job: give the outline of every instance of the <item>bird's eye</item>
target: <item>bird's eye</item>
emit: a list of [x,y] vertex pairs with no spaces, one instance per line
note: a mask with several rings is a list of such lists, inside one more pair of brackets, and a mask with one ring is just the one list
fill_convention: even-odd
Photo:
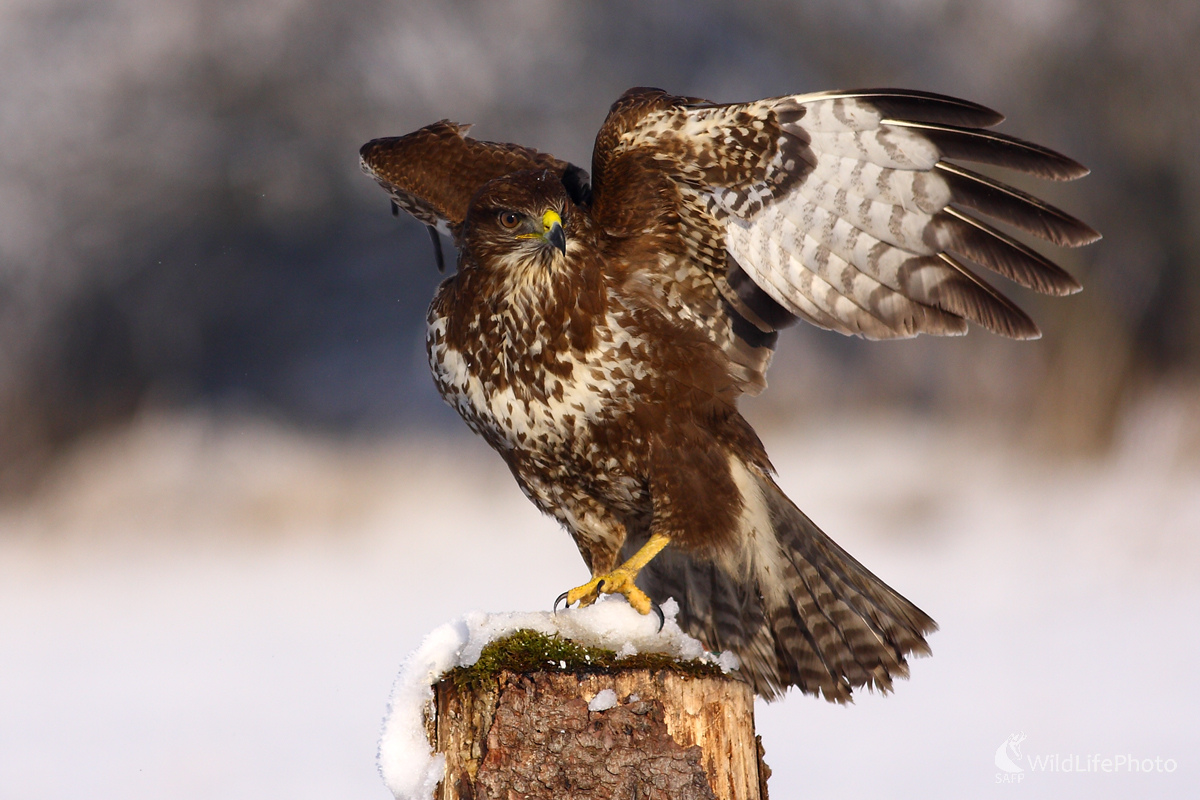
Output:
[[510,211],[503,211],[499,213],[499,220],[501,225],[507,229],[514,229],[521,223],[521,215],[516,212]]

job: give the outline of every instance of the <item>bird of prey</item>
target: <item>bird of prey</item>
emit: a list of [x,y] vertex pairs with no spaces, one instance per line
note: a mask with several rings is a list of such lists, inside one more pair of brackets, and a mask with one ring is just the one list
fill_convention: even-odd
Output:
[[404,136],[372,140],[360,152],[362,166],[388,193],[394,205],[453,238],[458,250],[457,272],[441,284],[428,314],[427,355],[440,394],[503,457],[526,496],[570,531],[592,579],[566,593],[567,604],[590,604],[602,593],[622,593],[641,613],[674,596],[682,627],[714,651],[734,651],[753,690],[770,700],[792,687],[844,703],[857,686],[890,690],[894,678],[907,676],[907,655],[929,653],[925,636],[937,627],[931,618],[875,576],[821,531],[777,486],[764,445],[736,407],[740,396],[762,392],[779,329],[799,319],[830,330],[874,339],[964,334],[971,322],[1007,338],[1037,338],[1035,322],[978,274],[981,267],[1038,292],[1063,296],[1081,288],[1076,280],[1046,257],[983,219],[990,218],[1061,246],[1076,247],[1099,238],[1088,225],[1024,192],[961,165],[973,161],[1053,180],[1077,179],[1088,170],[1054,151],[989,130],[1004,118],[981,105],[939,95],[894,89],[821,92],[727,105],[635,87],[616,100],[596,138],[590,172],[528,147],[469,139],[466,126],[443,120]]

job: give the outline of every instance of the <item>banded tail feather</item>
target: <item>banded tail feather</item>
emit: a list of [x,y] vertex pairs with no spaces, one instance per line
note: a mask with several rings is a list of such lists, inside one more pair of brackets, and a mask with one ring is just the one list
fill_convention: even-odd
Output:
[[740,673],[764,699],[779,698],[789,685],[839,703],[849,701],[857,687],[890,692],[895,679],[908,677],[907,657],[931,653],[925,637],[937,629],[935,621],[877,577],[833,541],[788,498],[769,476],[754,467],[740,466],[743,477],[744,527],[762,526],[741,531],[739,552],[712,557],[667,549],[641,571],[638,584],[659,603],[673,596],[680,603],[679,624],[713,651],[734,651],[741,659]]

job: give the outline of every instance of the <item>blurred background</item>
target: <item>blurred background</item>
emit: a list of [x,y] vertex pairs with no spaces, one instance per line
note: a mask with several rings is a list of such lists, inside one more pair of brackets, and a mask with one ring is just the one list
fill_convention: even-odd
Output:
[[1094,225],[1106,238],[1079,251],[1056,254],[1086,291],[1060,300],[1009,290],[1043,327],[1043,340],[1014,344],[976,330],[965,339],[870,343],[798,326],[783,337],[767,394],[746,405],[777,461],[784,487],[835,538],[942,622],[934,653],[892,699],[833,710],[798,696],[760,711],[777,796],[861,796],[859,789],[910,785],[931,796],[959,796],[994,785],[993,749],[1024,725],[1032,753],[1124,748],[1179,759],[1179,772],[1154,778],[1035,775],[1021,788],[1034,796],[1179,796],[1195,785],[1200,734],[1180,710],[1198,691],[1176,685],[1200,654],[1180,633],[1197,630],[1200,505],[1200,106],[1200,5],[1192,0],[828,0],[747,3],[370,0],[0,0],[0,797],[134,797],[387,796],[373,771],[373,745],[392,673],[425,631],[469,608],[541,608],[584,574],[568,538],[526,504],[502,466],[437,397],[424,365],[423,315],[439,278],[424,229],[409,218],[392,219],[385,195],[357,170],[358,146],[444,118],[475,123],[473,136],[528,144],[585,166],[609,103],[634,84],[727,102],[832,88],[900,86],[970,98],[1009,115],[1001,130],[1061,150],[1091,167],[1092,176],[1062,186],[1017,182]]

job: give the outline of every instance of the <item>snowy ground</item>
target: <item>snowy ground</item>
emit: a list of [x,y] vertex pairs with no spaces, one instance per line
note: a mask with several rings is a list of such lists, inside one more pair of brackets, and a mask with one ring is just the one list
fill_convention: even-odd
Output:
[[[25,507],[0,509],[0,798],[265,798],[389,798],[374,765],[380,723],[396,668],[429,630],[469,610],[547,609],[557,594],[586,577],[568,537],[534,511],[481,441],[407,441],[352,447],[321,442],[262,426],[191,419],[150,419],[79,452],[43,495]],[[864,695],[851,707],[836,707],[799,695],[757,710],[776,798],[941,797],[1194,797],[1200,782],[1200,690],[1195,679],[1200,648],[1200,465],[1177,451],[1187,417],[1169,409],[1141,415],[1114,454],[1097,461],[1048,463],[987,434],[895,420],[833,420],[819,430],[765,435],[786,491],[842,545],[940,621],[932,658],[915,662],[912,677],[891,697]],[[1010,735],[1022,732],[1020,784],[997,783],[996,752]],[[1103,773],[1103,758],[1156,759],[1173,772]],[[1050,773],[1035,768],[1052,754],[1095,771]]]

